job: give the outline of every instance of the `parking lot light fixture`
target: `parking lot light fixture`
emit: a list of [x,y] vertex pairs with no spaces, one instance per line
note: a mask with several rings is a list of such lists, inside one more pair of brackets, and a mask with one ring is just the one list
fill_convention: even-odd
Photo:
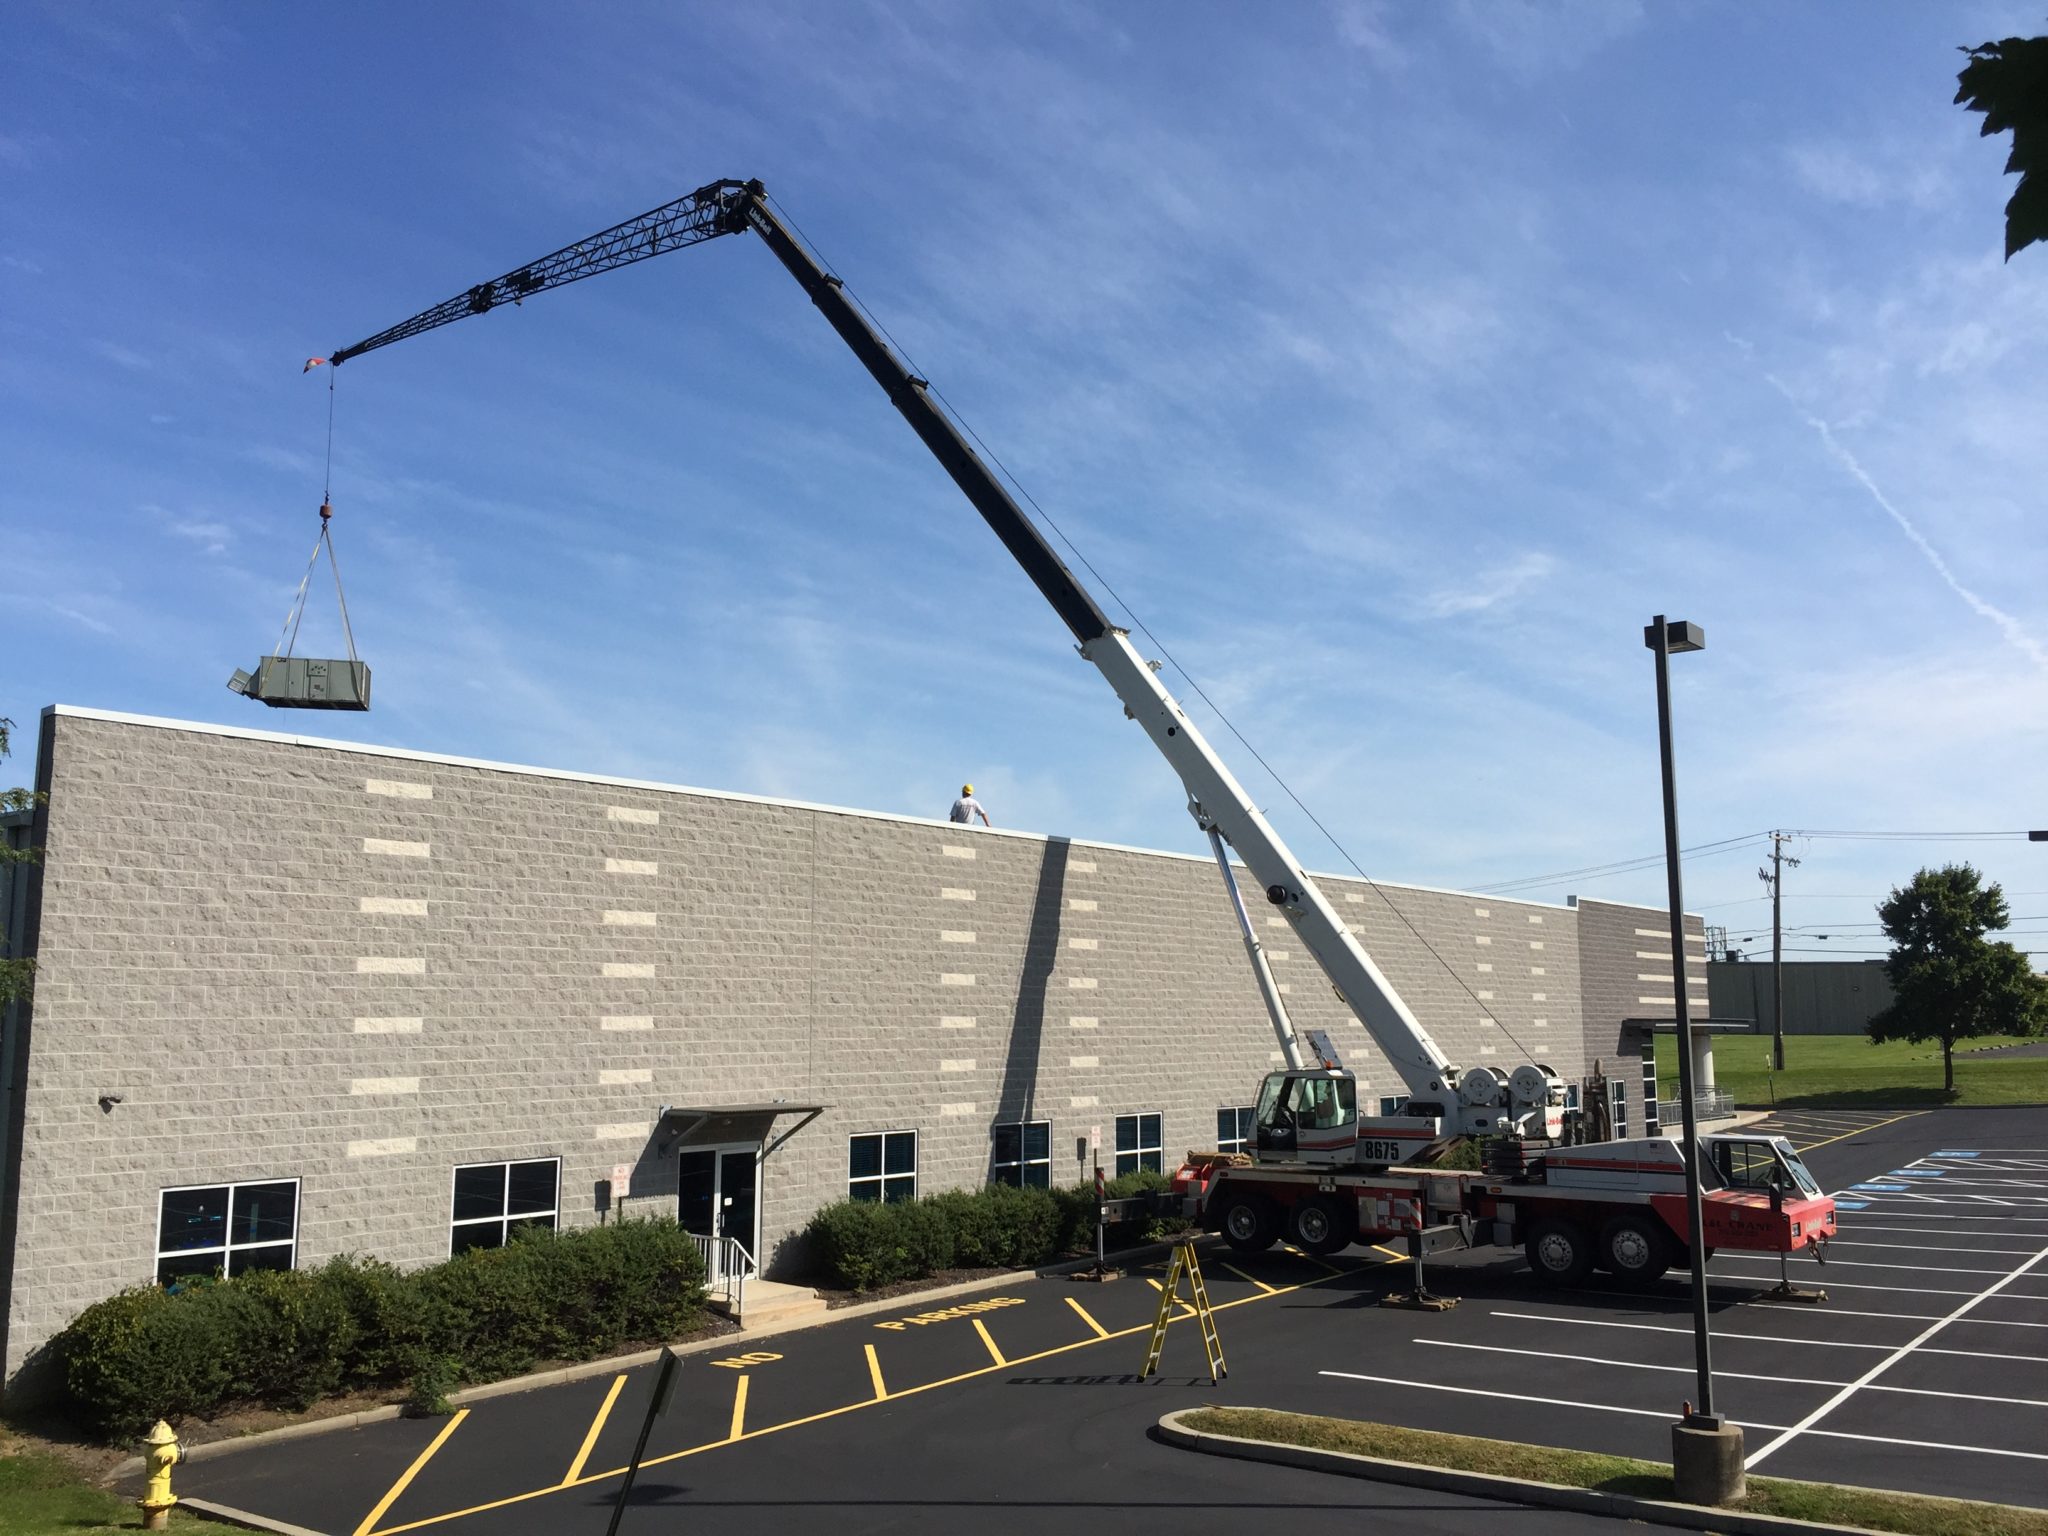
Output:
[[1698,1136],[1688,992],[1668,667],[1669,655],[1703,650],[1705,642],[1701,626],[1657,615],[1644,632],[1645,645],[1654,653],[1667,872],[1675,1028],[1679,1069],[1688,1244],[1691,1268],[1697,1399],[1673,1433],[1674,1477],[1681,1498],[1720,1505],[1742,1496],[1741,1432],[1714,1409]]

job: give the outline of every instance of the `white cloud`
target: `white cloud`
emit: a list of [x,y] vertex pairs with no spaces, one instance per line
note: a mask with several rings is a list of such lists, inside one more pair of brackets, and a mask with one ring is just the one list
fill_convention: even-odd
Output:
[[1556,560],[1547,553],[1531,551],[1506,564],[1478,573],[1470,584],[1439,590],[1423,603],[1423,612],[1432,618],[1445,618],[1486,610],[1512,601],[1551,574],[1556,568]]
[[1342,0],[1333,9],[1333,19],[1337,34],[1342,41],[1365,54],[1374,65],[1384,70],[1395,70],[1405,67],[1410,61],[1410,51],[1392,35],[1392,22],[1396,13],[1386,0]]
[[127,370],[140,372],[152,370],[155,365],[151,359],[138,352],[114,342],[106,340],[96,340],[91,344],[92,350],[102,357]]
[[178,521],[168,524],[168,531],[175,536],[197,544],[207,554],[220,554],[226,551],[232,530],[226,524],[215,521]]
[[1497,62],[1526,78],[1574,67],[1643,24],[1645,11],[1639,0],[1459,0],[1451,12],[1461,28],[1495,55]]
[[1928,153],[1924,146],[1895,138],[1876,142],[1809,142],[1788,147],[1785,157],[1797,181],[1817,197],[1861,208],[1876,209],[1895,204],[1921,208],[1933,207],[1947,198],[1954,181],[1940,158]]

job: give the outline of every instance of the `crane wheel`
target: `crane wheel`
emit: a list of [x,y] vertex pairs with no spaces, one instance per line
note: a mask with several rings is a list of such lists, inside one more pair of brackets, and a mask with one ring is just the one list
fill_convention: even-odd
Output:
[[1534,1222],[1525,1244],[1525,1251],[1532,1273],[1545,1285],[1564,1286],[1582,1284],[1592,1270],[1593,1250],[1585,1230],[1573,1221],[1548,1218]]
[[1676,1258],[1674,1244],[1660,1221],[1653,1216],[1626,1214],[1610,1220],[1602,1230],[1599,1246],[1600,1267],[1610,1272],[1619,1283],[1628,1286],[1647,1286],[1664,1275]]
[[1347,1247],[1357,1238],[1356,1210],[1347,1210],[1344,1203],[1330,1196],[1317,1194],[1306,1198],[1294,1207],[1289,1223],[1291,1240],[1305,1252],[1320,1257],[1336,1253]]
[[1232,1197],[1219,1216],[1218,1229],[1231,1247],[1240,1253],[1256,1253],[1271,1247],[1278,1235],[1279,1224],[1278,1213],[1271,1201],[1262,1195],[1247,1194]]

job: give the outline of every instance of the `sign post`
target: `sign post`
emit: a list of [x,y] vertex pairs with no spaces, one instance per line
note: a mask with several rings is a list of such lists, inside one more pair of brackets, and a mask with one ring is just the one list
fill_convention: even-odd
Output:
[[624,1509],[627,1503],[655,1421],[665,1414],[672,1400],[682,1360],[671,1347],[664,1347],[646,1414],[614,1504],[606,1536],[617,1536]]

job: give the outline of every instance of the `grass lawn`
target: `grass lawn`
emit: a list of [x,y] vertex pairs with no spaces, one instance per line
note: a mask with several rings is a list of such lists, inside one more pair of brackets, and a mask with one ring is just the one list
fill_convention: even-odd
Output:
[[[1945,1094],[1939,1045],[1896,1042],[1875,1045],[1863,1036],[1786,1036],[1786,1071],[1772,1075],[1765,1070],[1772,1050],[1769,1035],[1716,1037],[1714,1053],[1717,1084],[1744,1106],[1790,1105],[1847,1107],[2048,1104],[2048,1057],[2014,1059],[1968,1054],[1968,1049],[2013,1042],[2003,1037],[1984,1037],[1966,1042],[1955,1054],[1955,1095]],[[1668,1037],[1658,1040],[1660,1096],[1676,1098],[1677,1061],[1674,1043]]]
[[[1213,1408],[1193,1412],[1180,1422],[1200,1431],[1653,1499],[1671,1499],[1673,1491],[1670,1468],[1660,1463],[1354,1421],[1253,1409]],[[1743,1512],[1851,1525],[1914,1536],[2048,1536],[2048,1511],[1750,1476]]]
[[[76,1470],[57,1457],[33,1452],[0,1455],[0,1536],[82,1536],[140,1529],[142,1516],[135,1504],[88,1483]],[[172,1528],[196,1531],[203,1522],[181,1517],[173,1510]]]

